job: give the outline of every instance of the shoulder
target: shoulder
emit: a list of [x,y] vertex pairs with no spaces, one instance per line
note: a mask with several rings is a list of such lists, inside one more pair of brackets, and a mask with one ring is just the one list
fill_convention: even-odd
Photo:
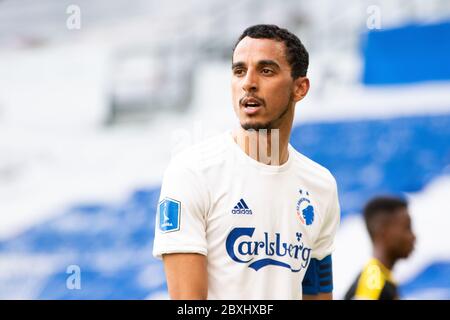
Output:
[[359,277],[356,289],[355,296],[356,299],[371,299],[378,300],[387,280],[385,275],[382,269],[378,263],[372,258],[364,267]]
[[336,180],[330,171],[326,168],[318,163],[307,157],[290,146],[291,153],[294,158],[294,162],[297,167],[297,169],[301,171],[303,175],[310,179],[315,181],[319,186],[324,188],[332,192],[337,189]]
[[227,150],[229,146],[225,132],[222,134],[216,135],[205,139],[200,142],[194,144],[186,147],[175,155],[171,159],[167,168],[167,171],[187,171],[199,174],[206,169],[219,164],[224,161]]

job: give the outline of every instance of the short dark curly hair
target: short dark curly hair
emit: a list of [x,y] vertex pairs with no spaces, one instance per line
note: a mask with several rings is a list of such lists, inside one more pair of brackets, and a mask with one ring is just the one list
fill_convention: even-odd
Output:
[[233,52],[240,41],[247,36],[256,39],[273,39],[284,43],[286,47],[286,58],[291,67],[291,75],[293,79],[306,76],[309,63],[309,54],[298,37],[287,30],[274,25],[266,24],[260,24],[258,25],[250,26],[243,32],[233,47]]
[[374,222],[377,217],[382,216],[391,216],[395,214],[400,209],[408,208],[408,204],[406,200],[402,198],[388,195],[385,196],[379,196],[372,199],[365,205],[363,212],[365,223],[370,236],[373,240],[374,234]]

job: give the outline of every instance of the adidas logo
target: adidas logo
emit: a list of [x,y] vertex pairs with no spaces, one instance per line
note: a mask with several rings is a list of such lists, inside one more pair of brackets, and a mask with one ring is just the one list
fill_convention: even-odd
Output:
[[252,214],[252,210],[249,209],[249,208],[243,199],[241,198],[239,202],[237,204],[231,211],[233,214]]

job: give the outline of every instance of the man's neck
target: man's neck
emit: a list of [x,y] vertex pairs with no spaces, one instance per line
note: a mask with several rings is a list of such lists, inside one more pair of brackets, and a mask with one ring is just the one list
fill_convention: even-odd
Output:
[[380,261],[387,269],[392,270],[395,264],[396,260],[388,255],[383,249],[379,247],[375,247],[373,257]]
[[281,165],[287,162],[289,155],[288,149],[290,130],[272,129],[255,131],[257,130],[244,130],[242,127],[233,132],[233,136],[234,140],[238,145],[248,156],[261,163],[269,165]]

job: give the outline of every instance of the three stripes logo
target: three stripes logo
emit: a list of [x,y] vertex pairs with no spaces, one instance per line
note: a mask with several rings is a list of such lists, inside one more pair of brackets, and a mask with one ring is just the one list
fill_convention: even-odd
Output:
[[232,214],[252,214],[252,210],[251,210],[242,198],[241,198],[235,207],[231,210]]

